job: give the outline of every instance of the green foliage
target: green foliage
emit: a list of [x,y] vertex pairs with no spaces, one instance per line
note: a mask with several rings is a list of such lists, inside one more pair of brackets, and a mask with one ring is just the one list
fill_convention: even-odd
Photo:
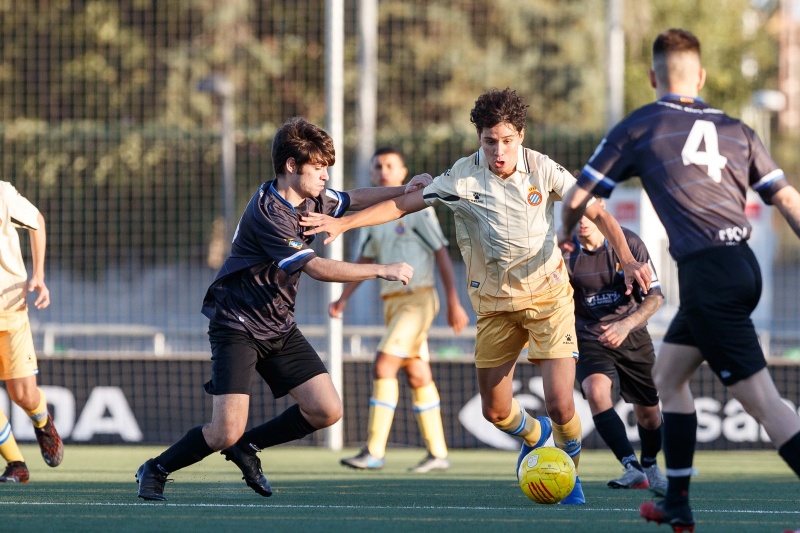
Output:
[[[55,0],[47,2],[0,2],[0,126],[2,179],[12,181],[39,206],[64,238],[51,240],[51,256],[59,265],[100,273],[108,263],[146,264],[163,261],[202,261],[219,208],[221,155],[216,133],[220,125],[220,97],[197,90],[200,81],[212,74],[225,75],[233,87],[239,204],[245,202],[258,184],[272,177],[268,146],[277,126],[288,117],[300,114],[321,125],[325,120],[325,1],[300,2],[243,0]],[[407,153],[410,171],[437,174],[477,148],[475,132],[467,117],[476,97],[488,88],[511,86],[530,104],[526,143],[577,173],[605,129],[606,0],[380,0],[378,17],[378,143],[398,145]],[[710,76],[704,96],[735,115],[755,89],[774,87],[777,69],[776,38],[768,32],[768,14],[752,11],[749,1],[647,0],[626,5],[627,111],[652,99],[646,76],[653,36],[669,26],[684,26],[697,32],[704,44],[704,60]],[[357,82],[356,0],[345,1],[346,114],[345,164],[350,161],[360,136],[353,126]],[[758,63],[757,75],[745,78],[740,67],[743,56]],[[345,171],[345,187],[354,187],[353,172]]]

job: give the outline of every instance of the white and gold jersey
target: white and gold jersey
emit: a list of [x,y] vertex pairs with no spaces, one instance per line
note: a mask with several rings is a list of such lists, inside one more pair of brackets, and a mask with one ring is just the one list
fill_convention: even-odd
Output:
[[458,160],[451,169],[436,178],[424,191],[425,202],[431,205],[441,202],[454,212],[457,241],[467,268],[467,280],[470,298],[476,313],[481,315],[535,308],[537,297],[563,283],[568,283],[567,273],[556,240],[556,225],[554,219],[554,205],[577,181],[569,172],[545,155],[520,146],[516,172],[504,180],[492,173],[481,149],[471,156]]
[[434,253],[449,243],[443,234],[434,209],[429,207],[421,211],[409,214],[398,220],[380,225],[364,227],[361,231],[361,256],[373,259],[378,263],[385,264],[405,262],[414,268],[414,274],[407,287],[398,281],[391,281],[380,279],[380,293],[382,297],[394,293],[412,291],[419,288],[434,286]]
[[26,309],[26,289],[27,275],[25,263],[21,251],[18,229],[38,229],[38,209],[24,197],[8,182],[0,181],[0,240],[0,311],[17,311]]

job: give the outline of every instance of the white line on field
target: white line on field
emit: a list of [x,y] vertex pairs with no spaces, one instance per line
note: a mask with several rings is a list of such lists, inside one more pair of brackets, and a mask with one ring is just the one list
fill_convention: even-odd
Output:
[[[97,502],[51,502],[29,501],[0,501],[0,505],[12,506],[17,505],[109,507],[134,507],[153,506],[189,508],[261,508],[298,509],[357,509],[366,510],[370,509],[379,510],[454,510],[458,511],[481,510],[501,510],[518,511],[526,508],[516,507],[487,507],[443,506],[394,506],[330,505],[261,504],[228,504],[206,503],[191,504],[169,503],[160,504],[156,502],[145,503]],[[718,509],[708,510],[692,508],[693,513],[721,513],[771,515],[800,515],[800,510],[752,510],[730,509],[722,510]],[[628,508],[580,508],[573,506],[567,507],[554,507],[548,508],[555,511],[584,512],[638,512],[638,509]]]

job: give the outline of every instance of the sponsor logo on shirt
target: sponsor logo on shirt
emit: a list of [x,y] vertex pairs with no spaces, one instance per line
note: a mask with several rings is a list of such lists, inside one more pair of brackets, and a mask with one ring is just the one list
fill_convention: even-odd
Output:
[[542,195],[535,187],[531,187],[528,192],[527,201],[531,206],[537,206],[541,204],[542,200]]
[[480,201],[481,197],[479,193],[477,192],[473,192],[472,194],[472,198],[470,201],[474,203],[478,203]]
[[568,333],[564,335],[564,339],[563,344],[573,344],[574,342],[571,334],[569,333]]
[[470,287],[474,288],[478,288],[480,284],[479,282],[475,281],[470,281]]
[[288,245],[293,248],[297,249],[301,249],[303,244],[302,242],[295,240],[289,239],[288,241]]
[[403,223],[401,222],[400,222],[396,225],[395,230],[395,234],[396,232],[399,236],[405,233],[406,229]]
[[730,243],[736,244],[746,240],[748,236],[748,227],[735,227],[720,229],[718,233],[720,241]]
[[608,306],[616,304],[619,300],[619,295],[615,292],[607,292],[603,293],[600,293],[586,297],[585,300],[587,307],[591,308],[601,306]]

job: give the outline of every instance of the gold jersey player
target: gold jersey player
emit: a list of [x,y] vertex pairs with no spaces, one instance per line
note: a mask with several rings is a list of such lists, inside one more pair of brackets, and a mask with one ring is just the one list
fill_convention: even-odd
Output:
[[593,194],[607,198],[618,183],[638,175],[668,235],[670,252],[678,266],[680,306],[669,327],[653,368],[653,377],[662,402],[664,451],[668,484],[664,500],[644,503],[639,509],[643,519],[669,523],[675,532],[694,531],[694,520],[688,499],[698,422],[689,380],[704,361],[750,415],[760,423],[789,467],[800,477],[800,417],[783,402],[770,374],[750,315],[760,299],[762,281],[757,259],[747,244],[751,229],[744,210],[747,188],[755,190],[766,204],[774,204],[796,233],[800,236],[800,194],[789,182],[752,129],[698,98],[706,76],[700,60],[700,42],[691,32],[674,28],[659,35],[653,43],[653,65],[649,78],[658,100],[634,111],[609,132],[583,170],[574,189],[564,201],[563,226],[564,235],[578,222],[583,205]]
[[[49,291],[44,281],[46,238],[44,218],[35,206],[18,192],[11,183],[0,181],[0,288],[0,380],[5,381],[7,391],[12,401],[21,407],[33,422],[37,439],[45,462],[52,467],[58,466],[63,458],[63,445],[48,411],[44,393],[37,385],[38,368],[29,321],[26,294],[35,290],[38,294],[33,306],[42,310],[50,304]],[[20,450],[15,441],[7,416],[0,410],[0,454],[7,462],[7,467],[0,478],[0,482],[13,482],[24,483],[29,480],[29,471]],[[18,229],[25,229],[29,231],[33,266],[31,277],[28,281],[25,263],[22,257]]]
[[[418,473],[448,469],[450,465],[441,416],[439,393],[432,376],[427,338],[429,329],[440,307],[434,281],[436,263],[446,296],[448,322],[456,334],[468,324],[468,317],[459,300],[447,243],[432,207],[387,224],[368,227],[362,231],[359,263],[407,261],[414,269],[414,276],[408,285],[380,279],[380,293],[383,304],[386,331],[378,346],[373,368],[373,386],[369,406],[368,438],[366,445],[358,455],[341,459],[342,465],[358,469],[374,470],[384,467],[386,447],[399,396],[398,373],[401,368],[405,370],[412,396],[413,410],[428,453],[411,471]],[[395,187],[403,184],[408,173],[402,154],[394,148],[387,147],[376,150],[371,162],[371,178],[375,186]],[[341,297],[329,306],[331,316],[341,318],[348,300],[361,282],[345,284]]]
[[[328,232],[327,243],[345,230],[360,226],[381,224],[441,202],[454,212],[457,241],[466,265],[469,295],[477,317],[475,360],[483,416],[500,430],[523,440],[517,466],[529,451],[544,444],[552,433],[556,445],[567,452],[578,465],[581,448],[581,425],[573,399],[577,351],[572,290],[556,239],[553,207],[574,184],[576,178],[544,154],[522,147],[527,107],[515,91],[508,89],[487,91],[478,98],[469,118],[476,128],[480,149],[470,156],[461,159],[424,189],[344,218],[335,219],[311,215],[300,222],[312,233]],[[544,383],[545,403],[548,416],[531,417],[513,396],[512,379],[517,361],[526,344],[528,360],[539,365]],[[650,267],[635,260],[616,221],[603,209],[590,204],[587,214],[602,229],[623,262],[629,292],[635,279],[645,288],[649,287]],[[585,504],[580,479],[571,493],[561,504]]]

